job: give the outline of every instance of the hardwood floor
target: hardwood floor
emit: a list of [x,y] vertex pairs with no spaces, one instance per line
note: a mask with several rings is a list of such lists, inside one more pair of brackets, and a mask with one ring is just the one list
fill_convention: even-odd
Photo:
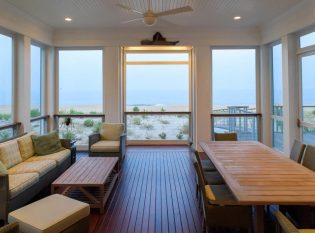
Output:
[[106,208],[105,215],[100,215],[93,211],[91,216],[90,227],[90,232],[97,233],[145,233],[149,233],[202,232],[201,216],[195,196],[195,186],[194,169],[190,160],[188,147],[162,149],[145,147],[139,148],[135,147],[128,149],[121,173],[120,179],[117,185],[116,190]]

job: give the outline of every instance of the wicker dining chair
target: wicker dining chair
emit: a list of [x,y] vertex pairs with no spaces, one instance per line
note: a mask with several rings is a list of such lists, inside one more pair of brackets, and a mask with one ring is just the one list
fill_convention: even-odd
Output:
[[234,196],[226,185],[210,185],[206,184],[197,160],[194,158],[194,165],[198,180],[199,184],[200,191],[202,195],[202,199],[204,219],[204,226],[206,231],[209,232],[216,228],[243,228],[248,230],[250,233],[252,229],[251,214],[251,206],[240,206]]
[[214,140],[217,141],[236,141],[238,140],[237,133],[233,132],[229,133],[214,133]]
[[303,158],[302,159],[302,165],[308,168],[313,171],[315,171],[315,147],[310,145],[307,145],[305,149]]
[[292,148],[290,154],[290,159],[297,162],[297,163],[301,163],[301,162],[306,145],[297,140],[295,140]]
[[203,171],[216,171],[216,167],[215,166],[211,161],[210,159],[201,159],[200,156],[199,152],[196,149],[195,154],[195,156],[199,164],[200,165],[201,165]]
[[315,233],[315,229],[298,229],[286,216],[279,211],[278,210],[275,214],[276,220],[277,220],[276,227],[276,233]]
[[[200,165],[201,169],[201,174],[206,184],[213,185],[225,184],[225,182],[223,178],[217,170],[208,170],[207,171],[207,167],[205,171],[203,168],[204,165],[205,167],[205,162],[203,165],[202,162],[204,160],[201,160],[198,152],[196,150],[195,154],[192,155],[192,159],[193,161],[197,161],[199,167]],[[200,200],[200,191],[198,179],[196,181],[196,195],[199,200]],[[211,161],[209,160],[210,162],[213,166],[215,168]]]

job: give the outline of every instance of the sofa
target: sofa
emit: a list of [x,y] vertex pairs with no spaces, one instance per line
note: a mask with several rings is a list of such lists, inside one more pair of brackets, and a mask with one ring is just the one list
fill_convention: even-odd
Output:
[[49,187],[54,180],[68,168],[71,166],[71,159],[70,144],[68,140],[60,139],[62,147],[63,147],[59,152],[46,155],[38,156],[35,153],[31,136],[33,133],[29,133],[22,136],[0,143],[0,160],[2,168],[2,172],[0,172],[0,220],[6,222],[7,220],[8,213],[23,206],[29,202],[45,188]]

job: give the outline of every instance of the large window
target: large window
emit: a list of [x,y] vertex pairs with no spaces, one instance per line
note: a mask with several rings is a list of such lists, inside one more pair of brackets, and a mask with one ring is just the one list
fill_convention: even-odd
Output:
[[[59,50],[58,56],[59,78],[59,131],[61,137],[76,140],[78,145],[86,145],[88,142],[88,135],[94,132],[98,132],[102,118],[97,116],[103,113],[102,101],[103,97],[103,50]],[[66,123],[70,121],[69,125]]]
[[283,152],[283,89],[282,66],[282,44],[276,44],[272,46],[271,45],[272,63],[271,65],[272,69],[271,75],[272,79],[271,85],[272,95],[272,135],[273,147]]
[[237,132],[239,140],[258,140],[258,119],[256,113],[256,49],[212,49],[212,81],[213,99],[212,122],[213,132]]
[[310,52],[312,53],[303,54],[300,59],[301,71],[301,91],[300,95],[301,99],[300,104],[301,133],[303,142],[307,144],[311,144],[315,145],[315,86],[315,78],[314,74],[315,70],[315,51]]
[[[12,123],[13,101],[13,41],[12,37],[0,34],[0,127],[7,124]],[[8,138],[13,136],[13,130],[9,129],[0,130],[0,141]]]
[[126,50],[125,63],[125,87],[126,91],[125,106],[128,140],[187,140],[190,132],[190,50],[176,51],[171,50],[153,51],[130,51]]
[[[44,82],[44,71],[43,73],[44,62],[43,57],[44,49],[40,46],[33,44],[31,46],[31,84],[30,82],[31,90],[30,94],[31,98],[31,108],[30,115],[33,120],[37,117],[43,115],[43,102],[44,96],[43,98]],[[46,126],[45,128],[46,123],[44,119],[40,119],[32,122],[32,130],[40,134],[44,133],[46,130]]]

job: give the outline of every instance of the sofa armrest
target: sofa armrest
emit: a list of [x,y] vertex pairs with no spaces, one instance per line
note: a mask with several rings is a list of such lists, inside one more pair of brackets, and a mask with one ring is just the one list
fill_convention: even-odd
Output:
[[121,159],[123,160],[125,155],[126,147],[126,135],[125,133],[121,135],[120,138],[120,147],[121,157],[122,157]]
[[70,139],[60,139],[61,144],[64,148],[69,149],[71,148],[71,143]]
[[18,233],[20,232],[19,228],[19,224],[18,222],[14,222],[12,223],[11,223],[0,228],[0,233]]
[[8,209],[9,188],[9,179],[8,174],[0,174],[0,219],[5,221],[5,222],[7,221]]
[[99,133],[95,133],[97,134],[93,134],[89,135],[89,150],[90,150],[92,145],[99,141],[100,141],[101,137]]

